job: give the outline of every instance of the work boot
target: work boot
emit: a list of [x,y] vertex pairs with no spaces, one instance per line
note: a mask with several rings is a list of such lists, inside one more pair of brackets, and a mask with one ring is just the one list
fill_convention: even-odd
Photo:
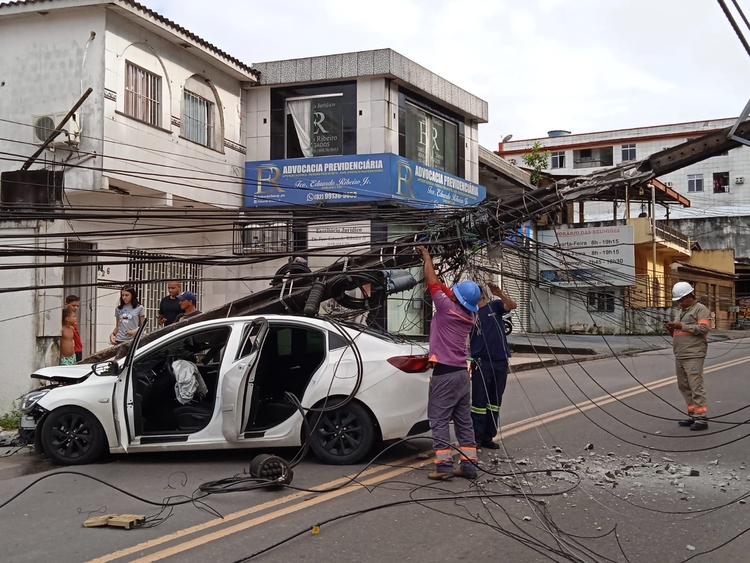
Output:
[[704,431],[708,429],[708,424],[706,421],[700,420],[696,420],[691,424],[690,429],[690,430],[695,431]]
[[691,427],[695,420],[691,419],[685,419],[683,420],[679,420],[677,424],[681,427]]
[[459,469],[454,472],[455,476],[464,478],[472,480],[477,478],[478,475],[477,470],[477,465],[468,460],[463,460],[460,464]]
[[471,480],[477,479],[478,474],[475,468],[470,469],[466,469],[460,468],[453,473],[453,475]]
[[492,440],[486,440],[482,442],[481,441],[480,447],[483,448],[495,450],[500,449],[500,445]]

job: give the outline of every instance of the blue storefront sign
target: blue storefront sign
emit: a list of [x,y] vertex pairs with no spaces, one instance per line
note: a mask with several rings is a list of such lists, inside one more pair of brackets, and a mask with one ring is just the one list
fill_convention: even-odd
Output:
[[389,200],[394,200],[413,207],[428,208],[473,206],[485,199],[486,191],[482,186],[390,153],[379,154],[339,156],[252,162],[246,162],[245,189],[245,207],[252,207],[309,205],[313,204],[356,203]]

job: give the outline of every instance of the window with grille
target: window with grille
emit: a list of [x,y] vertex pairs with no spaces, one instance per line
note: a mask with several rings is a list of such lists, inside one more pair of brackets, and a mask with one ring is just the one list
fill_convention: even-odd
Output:
[[155,330],[157,326],[156,321],[159,304],[162,298],[167,295],[167,284],[171,281],[178,281],[181,285],[181,290],[194,292],[198,297],[197,308],[201,307],[202,266],[197,264],[175,261],[168,257],[153,253],[134,249],[129,249],[128,280],[137,290],[139,300],[146,309],[146,317],[149,323],[148,330]]
[[590,310],[602,312],[614,312],[615,308],[615,296],[614,292],[605,291],[603,292],[588,292],[588,306]]
[[211,102],[193,93],[188,90],[184,90],[183,103],[182,132],[182,136],[191,141],[208,147],[213,149],[214,117],[214,104]]
[[559,151],[557,152],[551,152],[551,169],[565,168],[565,151]]
[[235,225],[234,254],[269,253],[285,253],[292,250],[292,240],[290,223],[285,221],[268,222],[244,224],[240,223]]
[[713,173],[713,193],[730,193],[729,176],[729,172],[721,172],[719,173]]
[[125,101],[124,112],[134,118],[156,126],[161,126],[161,77],[128,62],[126,68]]

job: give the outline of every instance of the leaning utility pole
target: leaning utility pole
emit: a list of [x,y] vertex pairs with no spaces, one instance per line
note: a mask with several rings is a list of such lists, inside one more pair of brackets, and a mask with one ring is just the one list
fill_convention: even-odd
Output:
[[[463,223],[463,231],[473,233],[479,241],[502,241],[505,237],[503,232],[535,216],[552,212],[572,202],[590,199],[605,190],[617,187],[627,188],[645,183],[654,178],[706,159],[738,146],[740,142],[729,137],[731,127],[659,152],[642,161],[628,162],[609,169],[565,180],[512,197],[496,205],[481,205],[475,210],[457,210],[450,225],[441,231],[407,236],[309,274],[297,274],[267,289],[236,300],[192,318],[187,323],[227,317],[268,314],[302,314],[316,279],[321,290],[320,300],[332,299],[331,289],[335,278],[350,275],[354,284],[358,273],[410,267],[421,264],[421,256],[414,247],[421,244],[445,246],[443,239],[455,238],[456,226]],[[180,323],[157,330],[141,339],[141,343],[150,342],[184,325]],[[101,361],[116,355],[119,347],[111,347],[88,357],[89,362]],[[737,138],[750,140],[750,120],[739,125],[733,133]],[[446,248],[446,256],[462,251],[459,242],[454,248]]]

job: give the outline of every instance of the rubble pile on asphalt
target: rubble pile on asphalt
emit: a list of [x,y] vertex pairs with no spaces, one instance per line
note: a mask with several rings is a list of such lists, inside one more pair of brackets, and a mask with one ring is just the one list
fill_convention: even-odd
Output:
[[[488,476],[484,482],[503,481],[530,487],[532,491],[550,489],[551,481],[579,482],[575,476],[561,472],[551,472],[550,469],[562,469],[574,472],[581,478],[581,486],[585,491],[591,486],[610,488],[616,495],[627,499],[638,492],[664,493],[671,500],[689,501],[696,498],[695,494],[699,492],[703,494],[712,490],[727,494],[727,501],[746,493],[750,487],[750,472],[744,462],[734,467],[722,465],[721,455],[707,464],[697,464],[687,465],[659,452],[641,451],[635,454],[619,454],[613,451],[598,453],[592,444],[586,444],[581,455],[573,457],[556,445],[549,451],[545,448],[541,455],[509,458],[501,454],[489,453],[482,457],[486,468],[494,473],[508,473],[512,475],[500,477]],[[531,469],[548,471],[539,473],[516,475],[511,474]],[[745,500],[740,500],[739,504],[745,504]]]
[[0,429],[0,447],[10,447],[15,446],[18,440],[18,432],[15,430],[8,430]]

